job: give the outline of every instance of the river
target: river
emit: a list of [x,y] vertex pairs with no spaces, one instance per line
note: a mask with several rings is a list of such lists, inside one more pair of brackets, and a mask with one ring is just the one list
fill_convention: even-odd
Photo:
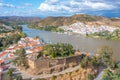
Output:
[[78,34],[70,34],[72,35],[64,34],[60,34],[51,32],[45,31],[34,29],[28,28],[27,25],[24,25],[23,28],[23,32],[24,32],[26,33],[28,37],[34,37],[38,36],[43,39],[45,40],[43,41],[49,42],[56,43],[60,42],[58,43],[68,43],[72,44],[75,49],[79,49],[80,51],[89,52],[92,54],[94,54],[96,51],[98,47],[103,46],[111,46],[113,49],[114,54],[113,55],[115,60],[118,60],[116,61],[120,60],[120,41],[109,40],[101,39],[97,39],[85,37]]

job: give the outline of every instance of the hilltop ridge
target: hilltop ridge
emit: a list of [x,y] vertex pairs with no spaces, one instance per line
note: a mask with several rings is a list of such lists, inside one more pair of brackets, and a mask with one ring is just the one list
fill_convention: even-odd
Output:
[[118,18],[109,18],[101,16],[95,16],[84,14],[76,14],[71,16],[67,17],[69,16],[65,17],[67,16],[53,17],[52,16],[45,18],[41,19],[38,21],[31,23],[32,27],[33,25],[39,27],[54,26],[58,27],[61,26],[67,25],[67,26],[77,22],[81,22],[87,24],[91,24],[95,25],[93,24],[103,25],[104,23],[104,25],[119,26],[120,24],[120,19]]

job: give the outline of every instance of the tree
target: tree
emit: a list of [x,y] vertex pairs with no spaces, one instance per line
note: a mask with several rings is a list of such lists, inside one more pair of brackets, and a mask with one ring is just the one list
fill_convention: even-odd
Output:
[[98,66],[98,61],[96,57],[94,55],[93,58],[92,56],[90,61],[93,66]]
[[18,61],[17,63],[18,58],[17,57],[13,59],[12,62],[14,65],[18,65]]
[[26,49],[22,48],[18,50],[16,50],[15,54],[19,55],[20,56],[25,56],[26,51],[24,50]]
[[92,74],[88,74],[88,80],[94,80],[95,76]]
[[7,36],[1,39],[0,40],[0,46],[5,47],[9,46],[11,44],[15,43],[19,40],[21,39],[19,38],[23,37],[19,34],[12,34],[14,35]]
[[8,79],[11,80],[12,80],[13,72],[12,68],[11,70],[10,68],[7,72]]
[[69,44],[58,43],[56,44],[48,44],[43,47],[43,49],[42,53],[48,55],[52,58],[59,57],[63,57],[70,56],[74,54],[73,50],[73,46]]
[[47,79],[39,78],[37,79],[35,80],[45,80]]
[[22,76],[20,75],[19,74],[16,78],[16,80],[23,80]]
[[56,80],[56,76],[54,74],[52,77],[52,80]]
[[120,30],[118,29],[117,29],[112,33],[115,33],[115,36],[120,37],[119,34],[120,36]]
[[56,55],[56,53],[55,53],[53,45],[49,44],[45,45],[43,48],[43,52],[42,53],[46,55],[48,55],[52,58],[54,58]]
[[22,49],[16,51],[16,54],[19,56],[17,57],[13,60],[13,63],[17,65],[18,66],[22,66],[27,68],[28,66],[27,62],[26,53],[24,48],[20,48]]
[[88,66],[89,58],[88,57],[84,57],[80,63],[80,65],[82,68],[86,68]]
[[22,31],[22,26],[15,26],[15,30]]
[[98,59],[100,64],[103,64],[105,66],[110,66],[112,62],[112,57],[113,51],[111,47],[107,46],[102,46],[97,49],[97,54],[99,54]]
[[34,37],[37,38],[39,39],[39,36]]
[[104,72],[103,76],[103,80],[112,80],[112,75],[113,75],[111,71],[108,69],[107,68]]
[[26,37],[26,34],[22,32],[20,32],[20,35],[22,38]]
[[111,71],[111,69],[109,69],[109,68],[105,70],[103,76],[103,80],[120,80],[120,63],[116,63],[116,67]]
[[0,49],[1,52],[3,50],[1,46]]

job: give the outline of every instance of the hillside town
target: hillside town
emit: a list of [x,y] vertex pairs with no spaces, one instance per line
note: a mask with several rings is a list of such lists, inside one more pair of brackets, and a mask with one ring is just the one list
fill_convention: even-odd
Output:
[[[50,52],[48,50],[49,54],[48,55],[38,56],[41,54],[38,52],[44,51],[43,48],[44,45],[45,47],[45,43],[39,40],[39,38],[38,38],[24,37],[26,38],[21,38],[18,42],[17,44],[13,44],[11,45],[3,51],[0,52],[0,75],[1,75],[0,77],[3,77],[3,75],[7,74],[6,71],[6,70],[8,71],[11,69],[9,68],[15,67],[13,68],[19,69],[23,70],[26,72],[21,72],[21,75],[23,76],[28,75],[28,74],[32,76],[34,78],[36,78],[31,80],[33,80],[37,79],[38,78],[42,78],[39,76],[45,74],[51,77],[43,76],[45,78],[49,78],[49,80],[52,76],[52,74],[56,74],[59,75],[61,73],[66,73],[71,72],[70,68],[71,69],[73,70],[71,71],[79,70],[79,62],[85,57],[83,56],[88,56],[88,53],[84,54],[83,54],[80,52],[71,52],[73,53],[69,52],[70,53],[72,54],[65,53],[65,55],[68,54],[68,56],[62,57],[60,57],[60,54],[63,55],[60,50],[60,53],[58,58],[56,55],[56,58],[51,58]],[[19,50],[22,50],[20,49],[24,49],[26,53],[24,53],[26,56],[28,62],[27,63],[29,66],[30,67],[26,70],[21,68],[23,68],[23,65],[22,67],[15,65],[13,66],[13,63],[12,65],[10,64],[14,62],[12,61],[20,56],[21,55],[15,55],[17,54],[21,54],[16,52]],[[70,45],[66,44],[65,45],[63,44],[56,44],[56,46],[59,45],[57,46],[64,45],[62,46],[68,45],[68,49],[71,47],[71,51],[72,51],[72,47]],[[97,69],[95,69],[93,73],[91,74],[95,74],[97,73]],[[51,48],[47,48],[45,49],[49,50],[53,47],[51,45]],[[92,70],[90,68],[90,72],[88,72],[89,74]],[[60,49],[65,49],[61,47]],[[29,78],[30,78],[30,76],[26,76]],[[78,77],[77,75],[75,78]],[[59,52],[58,50],[57,54]],[[22,59],[24,57],[23,55]],[[65,47],[66,48],[67,48],[67,46]],[[23,77],[23,79],[24,78],[26,77]],[[5,79],[7,78],[2,78]],[[54,46],[53,48],[55,48]],[[66,51],[68,50],[64,50]],[[68,51],[70,51],[69,49]],[[56,54],[55,52],[54,54]],[[77,74],[79,74],[78,72]],[[57,50],[57,47],[56,48]]]
[[[23,33],[21,37],[19,35],[18,37],[13,35],[13,34],[20,34],[19,30],[17,31],[13,32],[15,33],[9,32],[5,33],[5,35],[1,34],[1,37],[5,37],[7,41],[8,40],[6,36],[10,36],[12,35],[14,36],[7,42],[11,44],[7,45],[7,44],[3,39],[1,43],[3,44],[6,43],[6,45],[7,46],[1,45],[5,47],[0,47],[3,48],[0,53],[0,80],[8,80],[9,78],[14,79],[19,78],[20,75],[23,79],[20,80],[23,80],[29,78],[28,80],[33,80],[40,79],[51,80],[54,78],[57,80],[72,80],[70,79],[77,80],[77,79],[84,80],[93,80],[99,72],[99,67],[101,67],[101,63],[104,64],[102,67],[105,65],[106,66],[114,67],[115,64],[111,57],[112,54],[113,52],[111,48],[109,47],[103,46],[101,50],[103,55],[102,56],[107,55],[106,53],[110,53],[111,55],[108,55],[111,58],[107,58],[107,62],[99,62],[99,58],[101,60],[101,55],[97,54],[100,52],[93,53],[96,55],[92,55],[88,52],[83,52],[79,50],[75,50],[71,44],[63,43],[51,44],[43,42],[41,38],[40,40],[38,36],[34,37],[36,38],[29,37],[25,37],[25,36]],[[81,34],[83,35],[96,33],[96,32],[100,33],[99,32],[109,31],[111,33],[120,28],[114,27],[100,25],[102,26],[99,26],[93,25],[95,26],[89,25],[89,26],[84,24],[84,23],[77,22],[69,26],[65,26],[59,27],[67,31],[68,31]],[[118,35],[114,34],[116,36],[115,37],[119,38],[119,32],[118,30]],[[14,43],[14,41],[10,42],[12,39],[16,39]],[[103,48],[104,49],[107,50],[104,52]],[[103,74],[104,73],[99,74],[102,76]],[[106,51],[109,50],[110,52]],[[106,58],[107,57],[103,58],[106,59]],[[11,75],[8,74],[10,73]],[[93,77],[88,77],[91,76]]]
[[[30,68],[29,69],[30,71],[33,70],[35,71],[30,73],[31,74],[44,74],[42,73],[46,74],[44,73],[48,74],[48,73],[50,74],[54,72],[59,72],[66,69],[70,64],[74,66],[78,65],[80,60],[82,59],[82,55],[78,53],[73,56],[59,59],[52,59],[48,56],[42,57],[39,58],[41,59],[37,59],[37,56],[40,54],[37,52],[41,52],[43,50],[43,46],[46,44],[38,39],[40,38],[36,38],[26,37],[25,38],[21,38],[18,42],[17,44],[13,44],[9,46],[9,47],[4,50],[0,52],[0,76],[1,74],[0,78],[5,72],[5,71],[9,69],[9,67],[12,67],[10,66],[6,66],[7,64],[11,64],[11,63],[16,57],[20,57],[17,55],[15,55],[20,53],[15,53],[19,50],[23,48],[24,49],[26,53],[24,53],[28,56],[26,56],[28,59],[28,63]],[[37,70],[40,66],[41,66],[41,69]],[[74,64],[71,64],[72,63]]]
[[64,29],[66,31],[71,31],[72,32],[82,34],[80,35],[92,34],[98,32],[96,33],[107,31],[111,32],[111,33],[117,29],[118,29],[120,28],[106,25],[88,25],[81,22],[78,22],[74,23],[68,26],[61,26],[60,28]]
[[42,42],[40,42],[38,38],[33,38],[27,37],[25,38],[21,38],[21,40],[19,40],[17,44],[13,44],[11,45],[3,51],[1,52],[0,53],[0,73],[2,74],[3,69],[4,71],[4,66],[2,66],[2,64],[6,64],[10,62],[12,59],[16,57],[14,54],[16,51],[22,48],[24,48],[26,52],[26,54],[35,53],[36,52],[40,52],[42,50],[42,46],[45,44]]
[[0,80],[120,80],[120,0],[0,0]]

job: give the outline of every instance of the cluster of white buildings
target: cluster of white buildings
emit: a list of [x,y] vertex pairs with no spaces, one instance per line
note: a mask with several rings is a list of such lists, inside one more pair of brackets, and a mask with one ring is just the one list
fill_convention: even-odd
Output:
[[[18,50],[22,48],[24,48],[26,52],[26,54],[38,52],[42,50],[44,43],[39,40],[38,38],[33,38],[28,37],[24,38],[21,38],[20,42],[19,40],[17,44],[14,44],[10,46],[10,47],[5,50],[1,52],[0,53],[0,66],[2,63],[6,63],[11,62],[9,61],[15,57],[14,52],[16,52],[16,50]],[[0,71],[3,71],[1,69],[1,65],[0,67]]]
[[68,26],[61,26],[60,28],[64,29],[65,31],[69,31],[81,34],[85,35],[83,34],[91,34],[96,32],[100,32],[107,31],[112,32],[117,29],[119,29],[111,26],[109,26],[105,25],[107,26],[103,25],[98,26],[92,25],[87,25],[83,23],[79,22],[76,23],[72,24]]
[[26,51],[26,54],[37,52],[41,51],[44,44],[44,43],[37,38],[33,38],[27,37],[25,38],[20,38],[22,39],[18,42],[18,46],[19,45],[23,46]]

